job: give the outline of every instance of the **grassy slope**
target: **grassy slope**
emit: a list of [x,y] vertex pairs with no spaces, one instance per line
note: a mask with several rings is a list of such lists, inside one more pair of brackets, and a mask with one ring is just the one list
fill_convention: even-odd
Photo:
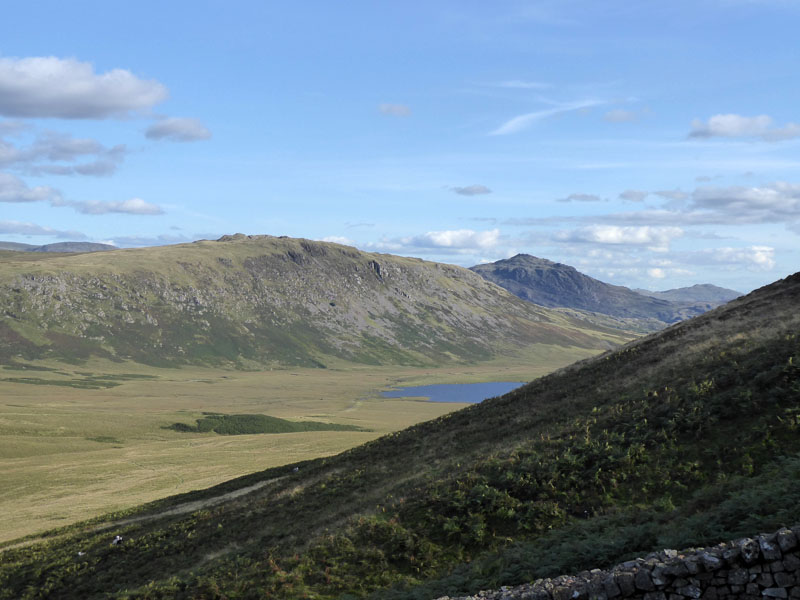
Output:
[[[204,510],[97,530],[77,526],[48,543],[5,552],[0,572],[1,598],[65,597],[212,598],[298,597],[333,598],[379,591],[389,597],[435,597],[437,591],[513,582],[531,575],[554,575],[559,569],[598,566],[665,540],[664,530],[695,536],[686,543],[728,533],[741,527],[770,528],[799,517],[796,505],[800,416],[799,274],[698,318],[535,381],[516,392],[379,439],[335,457],[263,472],[208,490],[146,506],[139,514],[155,513],[182,502],[206,498],[269,479],[265,488]],[[115,533],[128,538],[120,548],[108,544]],[[392,593],[395,585],[412,586]]]
[[631,338],[631,334],[524,303],[463,268],[400,257],[366,253],[341,245],[286,238],[241,236],[219,241],[75,255],[0,252],[0,363],[50,358],[77,363],[96,356],[113,360],[128,359],[157,366],[204,364],[257,368],[269,365],[325,366],[337,358],[365,364],[431,365],[484,360],[534,344],[601,350]]

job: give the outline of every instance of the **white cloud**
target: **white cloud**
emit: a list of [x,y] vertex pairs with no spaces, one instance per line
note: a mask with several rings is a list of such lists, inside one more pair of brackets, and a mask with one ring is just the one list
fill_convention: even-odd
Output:
[[349,246],[354,246],[355,242],[347,237],[341,236],[327,236],[323,238],[322,237],[321,241],[334,243]]
[[132,112],[147,109],[165,100],[168,95],[166,87],[157,81],[140,79],[127,70],[116,69],[100,74],[95,73],[92,64],[71,58],[63,59],[55,57],[31,57],[27,58],[0,58],[0,114],[13,117],[83,119],[123,118]]
[[[97,176],[110,175],[124,159],[128,151],[123,144],[108,148],[94,139],[84,138],[74,138],[70,135],[51,131],[46,131],[36,137],[29,146],[16,146],[0,138],[0,167],[9,168],[32,175],[52,174],[57,175],[92,175]],[[73,164],[87,157],[95,158],[87,162]]]
[[497,244],[499,237],[499,229],[483,231],[476,231],[468,229],[462,229],[458,230],[432,231],[409,239],[409,244],[417,247],[430,248],[476,248],[485,249],[493,247]]
[[737,222],[766,223],[800,218],[800,185],[784,182],[776,182],[765,186],[757,187],[734,186],[728,187],[699,187],[693,194],[692,208],[712,211],[718,214],[734,218]]
[[170,117],[161,119],[146,129],[145,136],[149,139],[153,139],[158,140],[165,139],[169,141],[182,142],[187,142],[205,140],[211,138],[212,134],[199,120],[188,118]]
[[11,221],[5,220],[0,222],[0,234],[6,234],[29,235],[56,237],[64,239],[83,240],[88,236],[76,231],[70,231],[58,230],[42,226],[27,222]]
[[663,252],[668,250],[670,242],[674,239],[682,236],[684,232],[680,227],[630,226],[602,225],[592,225],[574,230],[555,233],[554,240],[564,242],[591,243],[607,245],[621,245],[644,246],[653,251]]
[[524,90],[536,89],[540,90],[552,87],[551,84],[541,82],[518,80],[510,80],[497,83],[496,86],[498,87],[510,89],[526,89]]
[[725,265],[732,269],[743,268],[758,271],[767,271],[773,269],[775,265],[775,248],[768,246],[752,246],[744,248],[725,247],[703,250],[689,254],[686,260],[691,263],[698,264]]
[[595,106],[603,103],[599,101],[587,100],[560,105],[554,108],[523,114],[513,118],[507,121],[489,133],[491,136],[513,134],[525,130],[536,122],[540,121],[549,117],[574,111]]
[[583,202],[599,202],[603,200],[602,198],[596,195],[591,194],[573,193],[564,198],[561,198],[556,201],[561,202],[570,202],[574,201]]
[[687,199],[689,196],[689,194],[678,189],[673,190],[665,190],[653,192],[657,195],[666,199],[677,201],[681,201]]
[[641,202],[648,196],[648,192],[644,191],[634,190],[626,190],[619,194],[619,198],[627,201],[636,202]]
[[79,212],[83,214],[99,215],[113,213],[118,213],[138,215],[160,215],[164,212],[159,206],[145,201],[139,198],[132,198],[127,200],[114,202],[85,201],[81,202],[66,202],[61,205],[69,205],[74,208]]
[[662,279],[666,277],[665,271],[661,268],[651,268],[646,271],[649,277],[657,279]]
[[12,175],[4,173],[0,173],[0,203],[21,203],[47,201],[53,202],[57,202],[61,200],[61,194],[55,189],[48,186],[39,186],[32,188],[28,187],[23,181]]
[[760,115],[753,117],[747,117],[735,114],[719,114],[711,117],[705,122],[699,119],[694,119],[691,124],[691,130],[688,137],[702,138],[721,137],[757,137],[767,141],[778,141],[800,137],[800,125],[793,123],[788,123],[782,127],[772,127],[773,122],[772,118],[766,115]]
[[403,104],[381,103],[378,107],[379,112],[385,115],[392,116],[405,117],[411,115],[411,108]]
[[429,254],[433,251],[440,254],[468,254],[478,250],[486,251],[495,248],[499,242],[500,234],[499,229],[480,231],[463,229],[455,230],[430,231],[420,235],[389,239],[376,243],[363,244],[363,248],[398,253],[416,253]]
[[604,116],[604,120],[615,123],[632,122],[638,120],[637,112],[620,109],[616,109],[607,112]]
[[463,187],[452,187],[451,190],[460,195],[471,196],[489,194],[493,191],[487,187],[483,185],[477,184],[467,186]]

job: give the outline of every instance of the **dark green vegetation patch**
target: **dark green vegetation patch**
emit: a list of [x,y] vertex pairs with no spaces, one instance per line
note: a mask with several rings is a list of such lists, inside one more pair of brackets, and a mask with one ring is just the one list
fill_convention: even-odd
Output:
[[261,414],[236,414],[232,415],[216,414],[210,414],[197,420],[196,427],[183,423],[175,423],[167,428],[181,432],[213,432],[224,435],[271,434],[316,431],[367,431],[357,426],[310,421],[295,422]]
[[[800,523],[800,277],[800,273],[704,315],[537,380],[510,393],[384,437],[338,455],[256,473],[209,489],[166,499],[130,512],[127,521],[73,525],[33,545],[5,550],[0,561],[0,598],[248,599],[253,598],[336,600],[371,597],[389,600],[426,599],[457,595],[593,567],[605,567],[664,546],[702,545]],[[116,534],[124,537],[123,544],[111,545]]]

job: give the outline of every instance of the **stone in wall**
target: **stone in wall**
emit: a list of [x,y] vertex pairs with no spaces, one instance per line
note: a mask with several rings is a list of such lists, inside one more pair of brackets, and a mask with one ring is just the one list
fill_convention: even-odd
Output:
[[681,551],[666,550],[618,565],[607,571],[596,569],[577,574],[539,580],[529,584],[480,592],[476,595],[455,598],[443,597],[437,600],[731,600],[800,600],[800,525],[790,528],[783,528],[776,532],[719,544],[713,547]]

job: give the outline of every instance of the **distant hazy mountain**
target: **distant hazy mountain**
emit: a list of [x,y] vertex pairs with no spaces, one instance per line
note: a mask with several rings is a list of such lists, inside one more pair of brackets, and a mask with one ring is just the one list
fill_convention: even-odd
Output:
[[700,314],[728,300],[704,300],[674,301],[670,299],[639,293],[626,287],[607,284],[577,271],[574,267],[525,254],[519,254],[511,258],[471,267],[473,271],[521,298],[545,307],[563,307],[596,312],[622,318],[639,319],[654,319],[662,323],[671,323]]
[[0,241],[0,250],[25,251],[29,251],[33,249],[39,247],[34,245],[21,243],[9,242],[4,241]]
[[699,302],[722,304],[741,296],[741,292],[720,287],[709,284],[697,284],[690,287],[679,288],[663,291],[652,291],[641,289],[635,289],[636,292],[645,295],[674,302],[689,303],[701,303]]
[[114,250],[119,249],[112,245],[99,243],[81,242],[61,242],[37,246],[29,244],[0,241],[0,250],[6,250],[32,252],[56,252],[65,253],[92,252]]

